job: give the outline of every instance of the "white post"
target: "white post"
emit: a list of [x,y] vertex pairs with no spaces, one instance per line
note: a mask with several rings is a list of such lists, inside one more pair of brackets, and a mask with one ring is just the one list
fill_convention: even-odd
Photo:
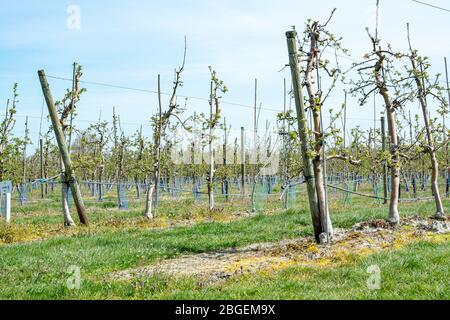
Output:
[[6,199],[5,214],[6,222],[9,223],[10,223],[11,213],[11,193],[6,193]]

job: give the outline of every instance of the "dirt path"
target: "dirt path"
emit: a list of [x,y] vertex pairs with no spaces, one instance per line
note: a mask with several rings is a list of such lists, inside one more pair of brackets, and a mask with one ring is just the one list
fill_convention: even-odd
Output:
[[173,276],[192,276],[197,277],[206,283],[215,283],[237,275],[262,271],[277,271],[293,265],[306,265],[320,267],[331,267],[351,262],[357,257],[366,256],[382,250],[393,250],[398,249],[410,243],[422,240],[438,242],[450,240],[450,222],[440,222],[416,217],[404,220],[400,227],[393,228],[383,221],[374,221],[357,225],[351,230],[337,230],[335,242],[331,245],[319,246],[311,239],[306,238],[279,242],[270,244],[256,244],[242,248],[225,250],[217,252],[183,256],[176,259],[163,261],[151,266],[114,273],[109,277],[116,281],[125,281],[140,277],[147,277],[158,274]]

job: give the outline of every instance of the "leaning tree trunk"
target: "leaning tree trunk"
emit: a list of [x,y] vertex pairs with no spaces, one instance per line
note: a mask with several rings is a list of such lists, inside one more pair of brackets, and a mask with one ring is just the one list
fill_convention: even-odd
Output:
[[305,108],[302,90],[302,82],[300,74],[299,59],[296,41],[298,32],[290,31],[286,33],[289,56],[295,100],[299,134],[301,142],[301,149],[303,164],[303,171],[306,181],[309,203],[313,224],[316,241],[320,243],[320,236],[323,231],[321,222],[320,211],[317,198],[317,192],[315,183],[314,170],[312,161],[309,155],[310,151],[310,141],[307,129],[307,120],[305,112]]
[[38,72],[43,92],[47,105],[52,124],[60,153],[66,178],[64,179],[69,185],[71,189],[74,202],[79,216],[80,222],[86,226],[89,225],[87,214],[82,197],[80,189],[72,164],[63,129],[59,118],[58,117],[57,110],[44,71],[40,70]]

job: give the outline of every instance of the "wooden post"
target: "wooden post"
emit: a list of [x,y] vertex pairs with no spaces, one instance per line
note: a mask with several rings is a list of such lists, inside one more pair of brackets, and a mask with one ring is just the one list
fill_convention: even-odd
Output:
[[158,74],[158,131],[159,133],[157,138],[158,140],[158,145],[156,161],[157,161],[157,171],[155,177],[155,201],[154,218],[158,217],[159,194],[159,189],[161,170],[161,141],[163,132],[162,107],[162,99],[161,80],[161,76],[162,75]]
[[[254,180],[256,180],[256,177],[257,173],[256,173],[259,160],[259,154],[258,127],[258,113],[257,109],[258,91],[258,81],[259,80],[255,79],[254,88],[254,122],[253,143],[253,147],[252,154],[254,154],[253,162],[254,160],[255,162],[253,166],[253,171]],[[256,181],[253,182],[256,184]]]
[[302,82],[300,72],[297,46],[296,42],[297,38],[297,31],[290,31],[286,33],[290,64],[297,115],[298,126],[301,143],[301,150],[304,167],[304,173],[306,180],[310,208],[316,240],[320,242],[320,236],[323,230],[320,215],[320,211],[318,202],[317,193],[312,160],[309,155],[310,147],[310,138],[307,129],[307,117],[305,111],[305,107],[302,89]]
[[213,83],[211,80],[210,87],[210,107],[209,140],[209,168],[208,187],[209,209],[211,211],[215,208],[214,189],[214,178],[215,168],[214,163],[213,140],[214,120],[216,115],[213,112],[213,99],[214,101],[213,92]]
[[376,100],[377,94],[378,93],[374,92],[374,115],[373,122],[374,120],[373,137],[373,149],[374,153],[376,149],[376,138],[377,120],[377,105]]
[[192,180],[193,190],[195,190],[196,186],[196,160],[195,156],[196,148],[196,142],[197,136],[196,138],[197,130],[196,125],[197,117],[195,112],[194,111],[193,121],[193,125],[194,129],[193,134],[193,141],[191,147],[191,156],[192,176]]
[[[384,199],[383,203],[386,204],[388,203],[388,194],[387,183],[388,183],[387,179],[388,173],[386,161],[383,166],[383,195]],[[385,118],[381,116],[381,124],[382,144],[382,149],[384,153],[386,150],[386,135]]]
[[244,127],[241,127],[241,189],[242,195],[246,196],[244,195],[246,194],[245,187],[245,143],[245,131]]
[[[285,116],[283,120],[282,129],[282,139],[283,147],[282,145],[283,161],[282,159],[283,166],[282,173],[284,177],[285,183],[287,185],[288,168],[287,149],[287,142],[288,130],[286,127],[286,116]],[[284,78],[283,81],[283,111],[285,115],[286,115],[287,109],[287,95],[286,78]]]
[[[448,155],[449,153],[449,145],[450,143],[449,138],[446,133],[445,134],[446,130],[445,114],[444,113],[443,119],[444,135],[444,139],[446,139],[446,148],[445,146],[446,154],[446,167],[447,171],[446,176],[446,197],[449,198],[450,196],[450,160]],[[447,59],[445,56],[445,61],[446,81],[446,87],[448,95],[448,96],[449,110],[450,108],[450,90],[449,81],[448,68]]]
[[86,210],[84,204],[79,186],[72,165],[67,145],[61,124],[59,120],[55,104],[45,74],[44,70],[39,70],[38,73],[42,89],[44,94],[55,135],[64,165],[65,171],[72,193],[72,194],[79,218],[81,223],[87,226],[89,223]]
[[20,202],[21,206],[25,205],[25,195],[24,195],[26,188],[26,157],[28,138],[28,116],[26,117],[25,128],[24,145],[23,149],[22,160],[22,181],[20,193],[21,194],[20,198]]
[[[44,171],[44,167],[43,148],[43,140],[41,137],[39,141],[40,157],[40,171],[41,179],[42,179],[46,178],[43,176],[45,175]],[[41,198],[44,199],[45,197],[44,187],[44,183],[42,181],[41,184]]]
[[23,151],[22,168],[22,183],[25,184],[26,182],[26,157],[28,138],[28,116],[26,117],[25,130],[25,139]]
[[227,165],[228,165],[227,161],[227,157],[228,137],[228,131],[226,122],[226,118],[224,118],[224,135],[223,154],[223,158],[224,178],[224,184],[225,198],[228,203],[229,197],[229,185],[227,171]]

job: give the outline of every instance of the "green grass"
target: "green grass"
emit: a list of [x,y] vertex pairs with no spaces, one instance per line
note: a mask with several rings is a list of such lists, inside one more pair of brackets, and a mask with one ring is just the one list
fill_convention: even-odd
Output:
[[[176,279],[159,276],[122,283],[107,281],[105,277],[110,272],[149,265],[158,261],[183,255],[205,252],[263,242],[272,242],[311,235],[312,231],[309,213],[304,210],[283,212],[278,214],[264,215],[226,223],[218,221],[164,230],[156,230],[129,225],[118,228],[95,228],[104,220],[121,221],[125,219],[132,221],[140,220],[142,213],[138,207],[125,212],[92,208],[90,214],[93,225],[91,229],[79,228],[71,235],[57,234],[44,241],[16,244],[0,245],[0,299],[168,299],[191,298],[198,299],[221,298],[243,299],[326,298],[449,298],[448,279],[449,274],[448,243],[437,245],[423,243],[411,246],[398,253],[381,253],[351,266],[346,266],[328,270],[307,268],[291,268],[274,275],[257,275],[229,280],[225,284],[205,287],[188,278]],[[332,205],[334,226],[338,228],[347,228],[359,222],[377,218],[385,218],[387,209],[383,206],[355,198],[353,205],[348,207],[337,204]],[[53,228],[61,225],[61,217],[54,207],[42,205],[27,208],[13,220],[14,228],[24,231],[31,227]],[[376,263],[382,267],[385,287],[380,292],[368,292],[364,287],[367,266]],[[429,216],[434,212],[433,203],[402,204],[402,214]],[[190,218],[193,208],[168,202],[162,213],[164,217]],[[66,271],[73,265],[81,267],[83,282],[80,291],[67,290],[66,282],[70,275]],[[236,205],[227,207],[226,213],[241,209]],[[0,239],[3,231],[8,230],[5,226],[0,226]],[[450,211],[450,202],[445,201],[446,210]],[[267,207],[273,210],[279,205],[275,203]],[[302,201],[300,207],[306,207]]]
[[[406,247],[399,251],[379,253],[350,265],[329,269],[306,267],[290,267],[278,273],[270,274],[257,274],[238,277],[224,283],[204,288],[200,287],[194,279],[187,278],[181,279],[155,277],[143,280],[141,285],[137,282],[127,285],[130,293],[135,286],[135,294],[138,298],[147,299],[259,299],[291,300],[296,299],[311,300],[381,299],[385,300],[412,299],[450,299],[450,246],[448,242],[441,244],[434,244],[421,242]],[[381,271],[381,290],[369,290],[367,284],[369,278],[368,267],[377,265]]]

